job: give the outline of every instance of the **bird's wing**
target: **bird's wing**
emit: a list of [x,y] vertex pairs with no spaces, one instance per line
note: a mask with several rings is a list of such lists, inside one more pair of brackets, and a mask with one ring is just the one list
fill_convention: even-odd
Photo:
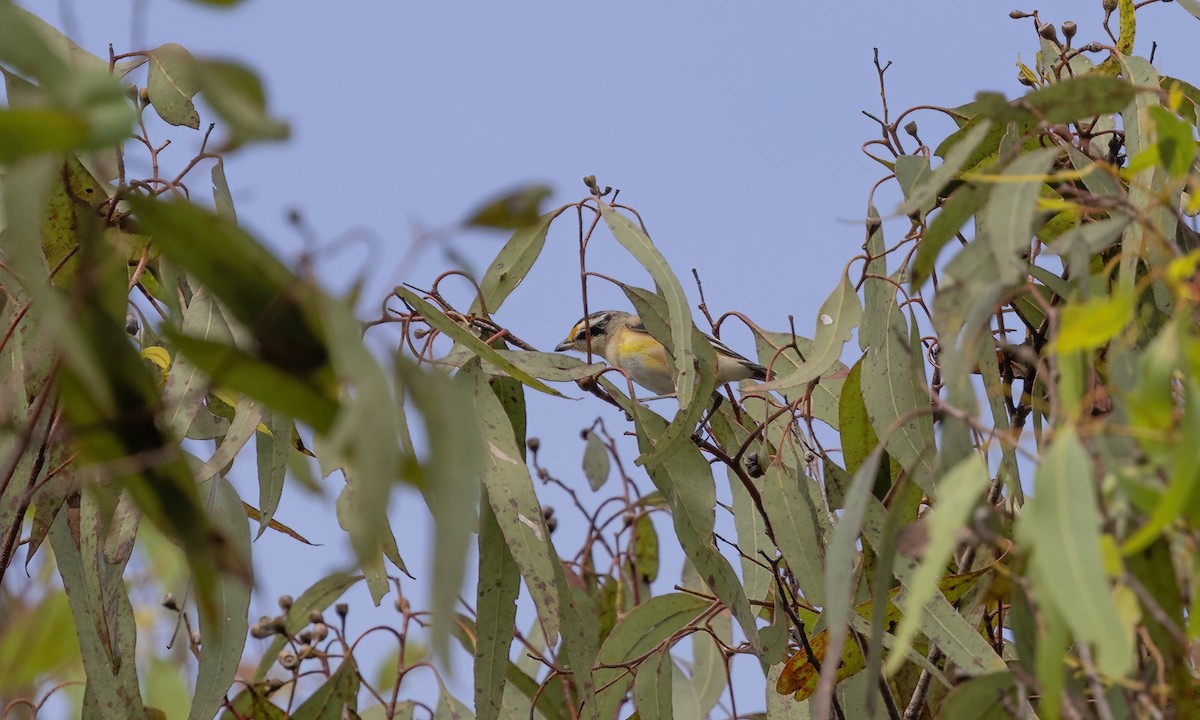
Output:
[[[740,364],[752,371],[753,375],[756,379],[766,379],[766,368],[734,351],[718,339],[707,334],[701,333],[704,338],[709,342],[718,356],[723,356]],[[632,331],[649,335],[649,333],[644,324],[640,319],[631,322],[626,326]]]

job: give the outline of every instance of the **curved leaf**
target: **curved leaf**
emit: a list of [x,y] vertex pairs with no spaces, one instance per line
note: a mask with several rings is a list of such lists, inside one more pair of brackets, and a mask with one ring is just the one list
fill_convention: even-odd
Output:
[[178,44],[168,43],[146,53],[149,63],[146,88],[151,104],[160,118],[169,124],[199,129],[200,117],[191,99],[199,90],[195,61],[187,50]]
[[[654,597],[639,605],[616,625],[600,649],[597,661],[600,665],[617,665],[637,657],[653,649],[700,615],[710,605],[707,601],[685,593],[669,593]],[[601,718],[614,717],[620,701],[629,689],[632,679],[623,669],[600,667],[594,673],[596,687],[605,689],[599,691],[596,698]]]
[[498,524],[537,608],[545,637],[555,637],[559,631],[559,600],[554,587],[557,559],[528,467],[523,461],[523,451],[516,446],[512,426],[487,380],[480,372],[471,373],[474,383],[474,404],[476,420],[483,433],[486,448],[483,481]]
[[1126,633],[1112,596],[1101,553],[1101,518],[1096,504],[1093,462],[1072,427],[1059,429],[1035,474],[1034,490],[1020,519],[1019,531],[1034,545],[1033,563],[1046,581],[1037,585],[1046,592],[1046,601],[1053,602],[1079,640],[1097,644],[1097,668],[1108,675],[1123,676],[1133,664],[1133,638]]
[[[209,625],[202,617],[200,629],[202,640],[197,678],[189,715],[190,720],[206,720],[213,717],[221,706],[237,672],[246,643],[251,589],[251,585],[238,578],[220,576],[214,594],[216,624]],[[211,481],[217,483],[213,512],[216,525],[230,538],[231,550],[250,558],[250,536],[246,516],[241,501],[232,485],[221,476]]]

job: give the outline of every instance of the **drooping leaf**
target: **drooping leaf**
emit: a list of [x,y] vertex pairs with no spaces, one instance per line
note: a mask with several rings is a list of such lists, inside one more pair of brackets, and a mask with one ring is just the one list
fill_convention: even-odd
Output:
[[[616,665],[637,657],[651,650],[696,618],[708,607],[708,602],[692,595],[676,592],[653,597],[635,608],[632,612],[619,622],[601,648],[596,661],[603,665]],[[611,717],[615,715],[618,704],[629,689],[632,679],[619,668],[598,668],[594,673],[597,686],[604,689],[598,693],[596,699],[601,717]]]
[[632,549],[633,562],[638,574],[638,580],[647,583],[651,583],[658,578],[660,561],[659,550],[659,538],[649,513],[639,516],[634,526]]
[[806,484],[815,486],[816,482],[800,473],[792,474],[780,463],[773,463],[767,468],[762,489],[763,503],[771,522],[779,548],[807,603],[817,606],[825,605],[825,542],[817,515],[826,512],[824,505],[813,502],[821,497],[819,488],[805,488]]
[[543,215],[533,223],[521,227],[515,231],[488,268],[480,282],[481,297],[474,300],[471,307],[471,313],[487,312],[494,313],[514,289],[521,283],[540,255],[551,223],[566,208],[560,208]]
[[[754,328],[759,363],[772,371],[774,377],[788,376],[797,371],[813,354],[813,340],[798,336],[794,338],[790,333],[760,331]],[[824,422],[834,429],[839,429],[838,404],[848,368],[840,361],[835,363],[819,377],[801,410]],[[795,348],[790,347],[794,342]]]
[[0,692],[10,695],[23,688],[31,686],[39,677],[57,671],[80,656],[80,647],[76,639],[76,630],[67,595],[60,590],[45,595],[35,603],[15,603],[0,626]]
[[[463,225],[489,228],[517,230],[538,224],[541,217],[541,204],[552,192],[551,186],[542,184],[534,184],[518,188],[489,201],[470,213]],[[543,228],[542,232],[543,240],[545,232]]]
[[290,131],[287,123],[271,116],[267,110],[265,91],[259,78],[248,68],[233,62],[210,60],[198,60],[196,64],[196,76],[206,100],[226,124],[230,135],[226,145],[228,150],[247,142],[286,139]]
[[944,569],[956,542],[958,533],[966,523],[980,496],[988,486],[987,467],[978,454],[972,454],[948,471],[939,481],[938,505],[923,519],[928,529],[928,541],[920,564],[906,585],[901,609],[903,617],[899,626],[894,632],[895,639],[891,649],[886,670],[889,675],[894,674],[905,660],[904,652],[916,634],[925,605],[935,592],[938,579],[944,575]]
[[256,446],[256,457],[259,491],[259,528],[256,538],[261,536],[272,523],[281,498],[285,482],[288,457],[292,451],[291,434],[294,425],[289,417],[277,411],[272,411],[265,414],[263,422],[269,432],[258,431],[255,436]]
[[919,209],[925,209],[961,171],[969,156],[982,141],[991,129],[991,122],[983,122],[970,128],[960,141],[950,148],[939,167],[927,175],[922,177],[920,182],[906,195],[906,199],[898,212],[908,215]]
[[[725,652],[709,634],[699,633],[693,636],[693,658],[691,679],[699,707],[696,717],[707,717],[725,692],[728,685],[728,681]],[[719,639],[727,646],[732,646],[732,627],[730,614],[723,611],[709,621],[708,626]]]
[[291,720],[342,720],[348,712],[353,713],[357,707],[357,696],[360,685],[359,677],[353,657],[347,656],[342,661],[337,670],[298,707],[291,715]]
[[[680,402],[680,408],[667,427],[653,442],[653,451],[645,447],[635,462],[650,468],[668,461],[688,440],[704,414],[708,403],[683,401],[677,389],[676,397]],[[637,312],[642,323],[653,337],[663,343],[670,357],[675,357],[674,336],[677,332],[670,326],[672,311],[660,293],[652,293],[644,289],[622,284],[621,288]],[[690,344],[696,355],[688,361],[695,374],[695,383],[693,390],[697,397],[711,397],[715,391],[716,356],[712,346],[695,327],[690,318],[685,321],[690,328]]]
[[512,427],[491,387],[481,373],[473,372],[475,418],[483,433],[486,448],[485,470],[482,476],[496,519],[535,604],[546,637],[555,637],[559,630],[559,601],[553,587],[557,557],[549,540],[549,535],[528,467],[514,439]]
[[592,431],[588,431],[583,460],[583,470],[593,491],[599,490],[607,480],[610,472],[610,462],[607,450],[597,434]]
[[149,63],[146,88],[150,102],[157,113],[168,124],[199,129],[199,115],[192,101],[193,96],[199,91],[195,62],[190,53],[183,47],[174,43],[168,43],[146,53]]
[[[54,520],[50,533],[50,540],[75,622],[76,636],[87,678],[84,700],[84,713],[99,717],[119,717],[144,713],[135,662],[114,662],[115,658],[134,658],[136,629],[132,606],[122,579],[125,564],[110,565],[102,557],[99,545],[102,539],[100,513],[90,493],[84,493]],[[77,532],[71,529],[76,522]]]
[[1053,603],[1079,640],[1096,644],[1098,670],[1119,677],[1129,670],[1133,661],[1132,637],[1126,634],[1112,598],[1101,554],[1101,520],[1096,506],[1093,462],[1072,427],[1063,427],[1047,451],[1035,475],[1034,492],[1027,502],[1019,526],[1020,534],[1034,546],[1033,565],[1046,581],[1038,585],[1046,594],[1045,601]]
[[184,201],[130,197],[129,201],[137,217],[164,255],[192,274],[222,302],[224,309],[243,324],[254,338],[256,354],[269,363],[330,393],[324,386],[329,384],[329,355],[320,310],[326,297],[317,287],[295,275],[267,249],[235,225],[214,213]]
[[913,288],[919,288],[930,276],[934,268],[940,252],[944,247],[966,223],[987,201],[991,188],[987,185],[966,183],[954,190],[927,228],[920,244],[911,268]]
[[[717,551],[712,539],[716,501],[714,480],[707,462],[694,445],[685,442],[674,455],[664,463],[647,468],[654,485],[667,498],[676,534],[685,554],[714,593],[731,611],[751,644],[757,644],[757,628],[744,590],[728,560]],[[665,429],[665,420],[640,404],[632,404],[625,409],[633,415],[638,431],[639,449],[646,452]],[[612,384],[602,379],[602,385],[612,396],[621,395]]]
[[516,620],[516,604],[520,583],[519,570],[489,503],[481,502],[478,548],[478,581],[477,586],[474,661],[475,704],[477,717],[483,720],[494,720],[502,716],[509,661],[509,652],[513,639],[512,629]]
[[[675,717],[672,704],[673,664],[668,650],[654,654],[640,664],[633,683],[633,693],[634,705],[641,720],[671,720]],[[702,713],[688,716],[701,717]]]
[[661,253],[653,244],[645,232],[627,217],[601,201],[600,206],[602,216],[616,240],[638,260],[654,280],[667,308],[670,333],[670,348],[674,355],[676,376],[675,380],[681,413],[685,412],[694,399],[704,402],[707,398],[696,398],[697,371],[692,359],[697,351],[693,347],[693,324],[686,296],[679,281]]
[[[434,520],[432,607],[453,610],[461,589],[472,534],[478,527],[474,503],[479,496],[479,474],[484,467],[486,446],[474,415],[472,378],[449,377],[439,370],[422,371],[406,357],[395,357],[396,387],[404,394],[399,403],[411,401],[421,415],[428,444],[427,459],[421,466],[410,466],[408,470],[423,494]],[[449,611],[434,615],[430,643],[436,655],[444,655],[448,648],[448,637],[453,616]]]
[[862,318],[862,307],[853,284],[848,275],[843,275],[838,285],[822,305],[817,315],[811,352],[803,363],[787,375],[753,387],[746,393],[761,394],[774,391],[790,394],[804,391],[804,386],[811,381],[818,378],[838,362],[844,343],[850,339],[851,333],[859,324]]
[[[202,640],[196,683],[189,714],[190,720],[206,720],[215,715],[236,675],[246,643],[251,585],[240,578],[220,576],[214,594],[216,608],[211,625],[207,618],[201,618],[200,632]],[[209,483],[216,483],[213,511],[216,524],[229,539],[232,551],[250,557],[250,536],[246,516],[241,501],[232,485],[224,477],[216,477]]]

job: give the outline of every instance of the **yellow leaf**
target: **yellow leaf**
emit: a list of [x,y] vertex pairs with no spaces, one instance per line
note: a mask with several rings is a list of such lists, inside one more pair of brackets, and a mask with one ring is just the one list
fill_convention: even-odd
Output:
[[1082,303],[1072,302],[1061,310],[1059,335],[1053,345],[1054,351],[1061,354],[1094,349],[1102,346],[1121,332],[1134,317],[1134,296],[1127,294],[1118,294],[1111,297],[1096,298]]

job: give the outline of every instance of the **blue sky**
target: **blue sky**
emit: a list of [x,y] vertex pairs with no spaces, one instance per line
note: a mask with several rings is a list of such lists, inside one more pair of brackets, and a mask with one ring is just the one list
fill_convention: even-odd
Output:
[[[581,198],[584,174],[621,190],[621,201],[636,207],[695,301],[689,270],[698,269],[713,314],[736,308],[769,329],[786,330],[790,313],[800,334],[811,334],[816,310],[861,244],[867,192],[886,172],[858,150],[879,128],[859,111],[881,112],[872,48],[893,64],[886,77],[891,112],[916,104],[959,105],[986,89],[1017,96],[1016,60],[1032,65],[1038,45],[1030,21],[1009,20],[1010,4],[938,1],[918,3],[647,3],[245,2],[228,11],[176,0],[104,2],[24,2],[101,55],[111,41],[118,52],[178,42],[198,55],[232,57],[257,69],[267,86],[271,107],[294,128],[290,142],[246,149],[228,158],[227,172],[241,221],[287,258],[303,247],[285,212],[296,206],[320,240],[355,239],[338,252],[322,256],[317,272],[335,289],[365,277],[367,298],[378,298],[400,280],[424,286],[450,262],[434,249],[401,276],[399,265],[416,232],[453,227],[476,203],[506,188],[532,180],[553,185],[555,205]],[[573,217],[556,223],[539,266],[496,316],[519,336],[549,350],[580,315]],[[259,544],[261,598],[252,613],[271,612],[274,595],[298,593],[338,563],[347,551],[329,508],[290,491],[278,517],[325,546],[311,549],[268,536]],[[614,430],[625,421],[596,401],[557,402],[531,397],[530,434],[542,438],[542,462],[584,493],[579,432],[600,414]],[[1173,3],[1139,11],[1139,53],[1157,41],[1160,71],[1187,75],[1195,69],[1195,20]],[[392,509],[402,552],[420,578],[426,561],[427,521],[419,496],[400,494]],[[591,267],[634,284],[649,284],[645,273],[607,237],[590,252]],[[1101,38],[1099,2],[1054,2],[1044,21],[1076,20],[1081,41]],[[454,248],[481,269],[500,247],[504,234],[473,232],[453,235]],[[916,114],[923,140],[936,146],[947,125],[931,113]],[[590,306],[625,306],[615,292],[596,285]],[[737,329],[724,339],[743,353],[753,350],[748,334]],[[254,502],[252,459],[236,482]],[[890,188],[876,197],[885,216],[895,208],[898,196]],[[469,673],[460,666],[453,685],[469,701]],[[208,182],[199,176],[192,192],[204,196]],[[756,689],[746,692],[750,710],[761,701]],[[370,604],[363,593],[353,597],[356,609]],[[191,155],[180,148],[173,160],[181,165]]]

